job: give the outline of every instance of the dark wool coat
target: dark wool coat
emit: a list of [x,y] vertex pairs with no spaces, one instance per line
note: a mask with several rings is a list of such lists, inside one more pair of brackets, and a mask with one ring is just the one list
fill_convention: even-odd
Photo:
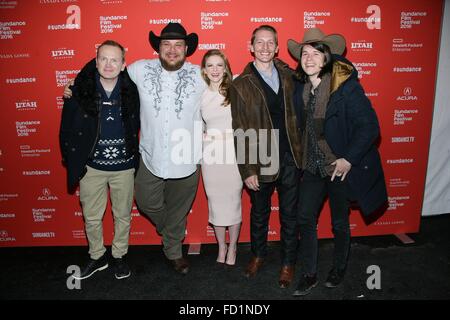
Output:
[[[376,144],[380,134],[378,119],[370,101],[366,96],[363,89],[358,80],[357,71],[348,60],[339,56],[334,56],[335,61],[333,67],[331,86],[331,93],[326,112],[324,126],[324,137],[337,158],[344,158],[353,165],[347,176],[349,191],[349,199],[357,201],[364,215],[368,216],[387,202],[387,191],[380,157]],[[304,83],[297,81],[294,99],[299,128],[301,121],[301,111],[304,107],[303,94]]]
[[[83,68],[77,76],[72,91],[73,93],[72,98],[65,100],[62,114],[59,138],[60,138],[60,145],[63,161],[67,169],[67,181],[69,190],[73,190],[77,185],[79,181],[86,173],[86,165],[88,160],[93,154],[99,135],[100,122],[99,113],[101,106],[100,99],[101,95],[97,92],[96,83],[96,62],[94,58],[87,64]],[[138,151],[139,142],[138,139],[138,133],[140,125],[139,114],[139,97],[136,85],[133,83],[125,69],[120,74],[120,92],[122,119],[124,126],[127,154],[132,155],[134,153],[135,167],[137,167],[139,158]]]

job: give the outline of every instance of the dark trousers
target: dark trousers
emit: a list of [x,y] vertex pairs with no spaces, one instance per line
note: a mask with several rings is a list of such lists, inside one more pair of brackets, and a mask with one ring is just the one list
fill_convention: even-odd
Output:
[[321,178],[319,175],[304,171],[299,190],[299,200],[298,223],[300,234],[300,258],[302,265],[302,273],[312,275],[317,273],[318,248],[317,229],[317,223],[319,214],[326,197],[328,195],[330,205],[334,238],[334,252],[333,267],[339,270],[345,270],[347,263],[350,245],[349,208],[349,203],[347,198],[346,181],[342,182],[340,177],[335,177],[333,183],[330,177]]
[[298,192],[298,183],[300,171],[296,168],[295,163],[290,153],[286,153],[281,163],[279,176],[276,181],[268,183],[260,183],[260,191],[254,191],[250,190],[251,206],[251,223],[250,227],[251,237],[251,248],[253,255],[260,258],[264,258],[267,254],[267,244],[268,226],[271,209],[271,197],[276,187],[279,201],[279,215],[281,228],[280,233],[281,245],[282,249],[281,256],[282,265],[294,265],[297,258],[297,240],[296,223]]

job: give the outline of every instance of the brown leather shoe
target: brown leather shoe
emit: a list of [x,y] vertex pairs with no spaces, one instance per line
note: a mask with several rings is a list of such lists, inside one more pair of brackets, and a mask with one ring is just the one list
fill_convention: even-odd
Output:
[[252,258],[247,266],[245,273],[245,276],[248,278],[254,277],[262,266],[265,259],[257,257],[252,257]]
[[290,266],[284,265],[286,266],[282,266],[281,271],[280,269],[279,283],[280,288],[285,288],[289,287],[292,282],[293,278],[294,278],[295,268],[294,266]]
[[170,260],[170,262],[175,271],[181,274],[186,275],[189,271],[189,264],[187,260],[185,258],[181,257],[181,258]]

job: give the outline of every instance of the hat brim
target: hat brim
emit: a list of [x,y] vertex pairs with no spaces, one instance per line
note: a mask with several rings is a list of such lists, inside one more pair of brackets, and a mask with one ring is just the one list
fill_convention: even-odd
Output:
[[331,53],[341,55],[345,52],[346,42],[344,37],[338,34],[332,34],[327,36],[320,40],[312,40],[300,43],[299,43],[292,39],[288,39],[288,50],[292,56],[298,60],[300,60],[300,56],[302,48],[305,45],[315,42],[326,44],[330,49]]
[[172,35],[166,35],[163,37],[158,36],[152,31],[150,31],[149,36],[149,41],[152,47],[155,51],[159,53],[159,49],[161,40],[165,39],[169,40],[173,40],[180,39],[185,40],[187,47],[187,51],[186,56],[188,57],[192,55],[195,51],[198,45],[198,36],[196,33],[192,33],[186,36]]

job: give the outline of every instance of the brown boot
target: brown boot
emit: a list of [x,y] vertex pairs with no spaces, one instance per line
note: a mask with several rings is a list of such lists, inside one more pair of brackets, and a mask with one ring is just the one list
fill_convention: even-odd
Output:
[[281,271],[280,269],[279,284],[280,288],[285,288],[289,287],[292,282],[293,278],[294,278],[295,268],[294,266],[288,266],[284,265],[286,266],[282,266]]
[[254,277],[262,266],[265,259],[257,257],[252,257],[252,258],[247,266],[245,273],[245,276],[248,278]]
[[181,257],[181,258],[170,260],[170,262],[175,271],[181,274],[186,275],[189,271],[189,264],[187,260],[185,258]]

